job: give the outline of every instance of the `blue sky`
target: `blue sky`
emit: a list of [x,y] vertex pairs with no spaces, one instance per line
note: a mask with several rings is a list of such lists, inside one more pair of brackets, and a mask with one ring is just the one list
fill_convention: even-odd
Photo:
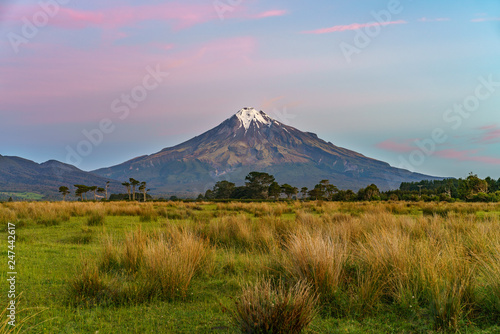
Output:
[[[0,154],[21,156],[39,162],[53,159],[76,164],[85,171],[112,165],[140,155],[153,153],[191,138],[217,125],[243,107],[252,106],[263,110],[273,117],[302,130],[316,133],[325,140],[397,166],[432,175],[463,177],[472,171],[482,176],[500,177],[500,42],[500,3],[496,1],[314,1],[261,1],[257,0],[181,1],[90,1],[45,0],[43,9],[37,1],[4,1],[0,6]],[[137,98],[128,106],[121,100],[126,94]],[[158,81],[150,75],[156,70]],[[145,79],[150,89],[144,89]]]

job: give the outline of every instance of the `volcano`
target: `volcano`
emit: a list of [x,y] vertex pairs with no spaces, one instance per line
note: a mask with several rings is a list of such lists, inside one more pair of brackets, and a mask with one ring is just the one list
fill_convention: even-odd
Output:
[[152,194],[158,195],[179,194],[198,194],[213,186],[217,181],[226,180],[242,185],[247,174],[252,171],[265,172],[274,175],[278,183],[288,183],[297,187],[311,187],[323,179],[327,179],[339,188],[357,190],[373,183],[383,190],[398,188],[401,182],[411,182],[424,180],[443,179],[392,167],[388,164],[322,140],[315,133],[305,132],[281,123],[266,114],[253,108],[244,108],[214,128],[177,146],[166,148],[157,153],[138,157],[115,166],[99,169],[92,172],[103,177],[119,180],[127,180],[131,177],[147,182]]

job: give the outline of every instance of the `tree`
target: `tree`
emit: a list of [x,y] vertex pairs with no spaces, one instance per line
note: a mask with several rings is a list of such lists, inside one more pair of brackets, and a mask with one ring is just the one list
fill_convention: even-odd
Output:
[[332,200],[333,196],[333,194],[337,192],[338,188],[335,186],[330,184],[329,180],[325,179],[321,181],[317,184],[316,184],[313,190],[309,191],[309,195],[312,199],[317,200],[322,200],[326,197],[328,200]]
[[283,184],[281,187],[281,192],[285,194],[289,200],[292,196],[297,194],[298,192],[298,188],[292,186],[288,184]]
[[129,199],[130,201],[131,199],[131,184],[128,182],[123,182],[122,185],[126,187]]
[[129,181],[132,187],[132,200],[135,201],[135,195],[136,185],[137,187],[140,183],[139,181],[133,178],[129,178]]
[[281,193],[281,188],[279,184],[275,181],[269,186],[268,192],[269,196],[269,197],[273,197],[275,200],[279,199],[279,197]]
[[327,184],[325,187],[325,194],[328,200],[332,200],[333,199],[333,195],[339,191],[337,187],[336,186],[331,184]]
[[324,193],[325,195],[323,188],[320,184],[317,184],[313,189],[309,191],[309,197],[313,200],[322,200],[324,197]]
[[334,195],[332,199],[338,201],[352,201],[356,199],[356,195],[353,191],[349,189],[350,190],[340,190],[336,193]]
[[308,188],[306,187],[302,187],[301,190],[302,199],[306,199],[308,194]]
[[80,200],[83,201],[83,191],[82,193],[81,189],[77,188],[75,191],[75,197],[80,197]]
[[146,186],[146,182],[144,181],[140,183],[139,190],[140,191],[143,193],[143,201],[146,202],[147,192],[148,191],[149,191]]
[[239,187],[235,187],[235,188],[231,196],[232,198],[237,199],[248,199],[252,198],[250,194],[249,188],[245,186],[241,186]]
[[205,198],[205,199],[209,200],[214,198],[214,195],[212,190],[211,189],[207,189],[204,196]]
[[[106,193],[106,189],[101,187],[98,187],[97,189],[97,193],[104,194]],[[101,195],[100,197],[102,197]]]
[[75,194],[76,197],[80,197],[81,201],[83,201],[83,194],[85,194],[89,191],[89,187],[84,185],[77,185],[79,184],[73,186],[77,188]]
[[60,188],[59,186],[59,191],[62,195],[63,197],[63,201],[65,201],[66,196],[70,193],[69,188],[65,186],[61,186]]
[[270,186],[275,180],[274,176],[266,173],[258,172],[251,172],[245,177],[246,182],[246,186],[249,191],[250,197],[256,199],[267,199],[269,195],[268,191]]
[[222,181],[218,181],[213,188],[213,197],[216,199],[229,199],[231,196],[235,188],[235,183],[230,182],[228,181],[224,180]]
[[378,188],[375,184],[371,184],[371,185],[363,189],[363,188],[358,191],[358,199],[368,201],[375,200],[379,199],[380,191]]
[[108,200],[108,190],[110,182],[111,181],[107,181],[105,187],[105,200]]
[[474,196],[480,193],[488,193],[488,181],[480,179],[477,175],[471,172],[466,180],[461,180],[459,188],[459,193],[461,198],[469,200]]
[[92,191],[94,196],[94,202],[96,199],[96,192],[98,188],[97,186],[90,186],[92,187],[88,187],[88,191]]
[[323,197],[327,197],[325,198],[332,201],[333,196],[337,191],[338,193],[338,188],[334,185],[330,184],[330,180],[325,179],[323,180],[322,180],[315,186],[316,190],[316,195],[320,195],[318,199],[323,199]]

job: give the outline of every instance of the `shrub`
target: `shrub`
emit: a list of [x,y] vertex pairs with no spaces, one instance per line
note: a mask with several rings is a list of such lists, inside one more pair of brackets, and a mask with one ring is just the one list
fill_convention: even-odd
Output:
[[274,285],[268,280],[260,280],[253,286],[246,286],[240,298],[235,304],[235,310],[230,313],[234,325],[243,333],[272,333],[277,334],[284,333],[301,333],[312,321],[317,314],[317,309],[318,297],[312,290],[311,286],[304,281],[300,281],[290,289],[286,289],[282,283]]

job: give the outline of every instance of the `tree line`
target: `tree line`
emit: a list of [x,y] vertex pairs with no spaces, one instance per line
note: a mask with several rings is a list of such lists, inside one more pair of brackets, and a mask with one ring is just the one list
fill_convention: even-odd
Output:
[[482,179],[471,172],[467,178],[436,180],[431,181],[425,180],[418,182],[402,183],[399,190],[388,192],[390,195],[394,195],[403,200],[414,200],[419,197],[425,201],[453,201],[458,200],[472,202],[500,202],[500,179],[496,180],[490,177]]
[[[88,200],[87,195],[88,191],[93,193],[93,199],[96,200],[98,196],[103,197],[107,200],[108,196],[109,181],[107,181],[104,187],[93,186],[89,186],[80,184],[74,184],[75,190],[75,197],[79,198],[83,202],[85,194],[85,200]],[[59,191],[63,197],[63,201],[65,201],[67,195],[71,193],[70,189],[65,186],[60,186]],[[105,194],[103,196],[96,195],[97,193]]]
[[245,179],[245,185],[237,187],[234,182],[224,181],[217,182],[213,188],[206,191],[204,195],[200,194],[198,199],[216,200],[221,199],[270,199],[277,200],[281,198],[309,200],[348,201],[400,200],[409,201],[447,201],[452,202],[458,200],[476,202],[500,202],[500,179],[495,180],[490,177],[483,179],[472,173],[465,179],[424,180],[419,182],[403,182],[398,190],[381,191],[374,183],[355,192],[351,190],[340,190],[328,180],[322,180],[311,189],[305,187],[299,188],[286,184],[279,185],[272,174],[251,171]]
[[[237,186],[232,182],[224,180],[216,183],[214,187],[199,195],[197,199],[213,200],[240,199],[263,200],[278,200],[282,198],[291,199],[339,201],[368,201],[381,200],[426,201],[441,201],[500,202],[500,179],[495,180],[490,177],[483,179],[472,173],[465,179],[424,180],[419,182],[403,182],[398,190],[381,191],[374,183],[355,192],[351,190],[340,190],[328,180],[322,180],[311,189],[306,187],[298,188],[286,183],[281,185],[276,181],[274,176],[267,173],[254,171],[246,175],[244,186]],[[121,200],[126,199],[136,201],[136,189],[142,195],[142,200],[146,201],[149,195],[146,181],[141,182],[133,178],[129,178],[129,181],[121,183],[127,189],[127,194],[111,195],[109,200]],[[80,185],[75,185],[75,196],[82,201],[88,200],[87,193],[91,192],[95,201],[99,193],[104,194],[104,199],[108,200],[109,180],[104,187]],[[68,187],[62,185],[59,189],[64,201],[70,192]]]
[[328,180],[322,180],[311,189],[306,187],[298,188],[286,183],[281,185],[275,180],[274,176],[267,173],[259,172],[250,172],[245,179],[245,185],[237,187],[234,182],[224,181],[217,182],[213,188],[206,191],[204,195],[200,195],[197,199],[270,199],[277,200],[281,198],[293,199],[297,199],[341,201],[362,200],[373,200],[380,199],[380,191],[377,186],[373,184],[365,188],[361,189],[356,193],[351,190],[340,190]]
[[[75,184],[75,197],[79,198],[81,201],[88,200],[87,193],[93,193],[93,200],[97,200],[97,197],[101,197],[105,200],[108,200],[108,190],[110,182],[111,181],[107,181],[104,187],[81,185],[83,184]],[[128,199],[135,201],[136,199],[136,187],[142,194],[142,200],[145,202],[149,195],[146,193],[151,190],[147,188],[147,183],[144,181],[141,182],[133,178],[129,178],[129,182],[123,182],[122,185],[126,188],[128,195]],[[71,193],[70,189],[66,186],[60,186],[59,191],[63,197],[63,201],[65,201],[67,195]],[[96,195],[99,193],[104,195],[102,196]],[[109,199],[113,199],[113,194]],[[118,195],[118,199],[123,199]]]

